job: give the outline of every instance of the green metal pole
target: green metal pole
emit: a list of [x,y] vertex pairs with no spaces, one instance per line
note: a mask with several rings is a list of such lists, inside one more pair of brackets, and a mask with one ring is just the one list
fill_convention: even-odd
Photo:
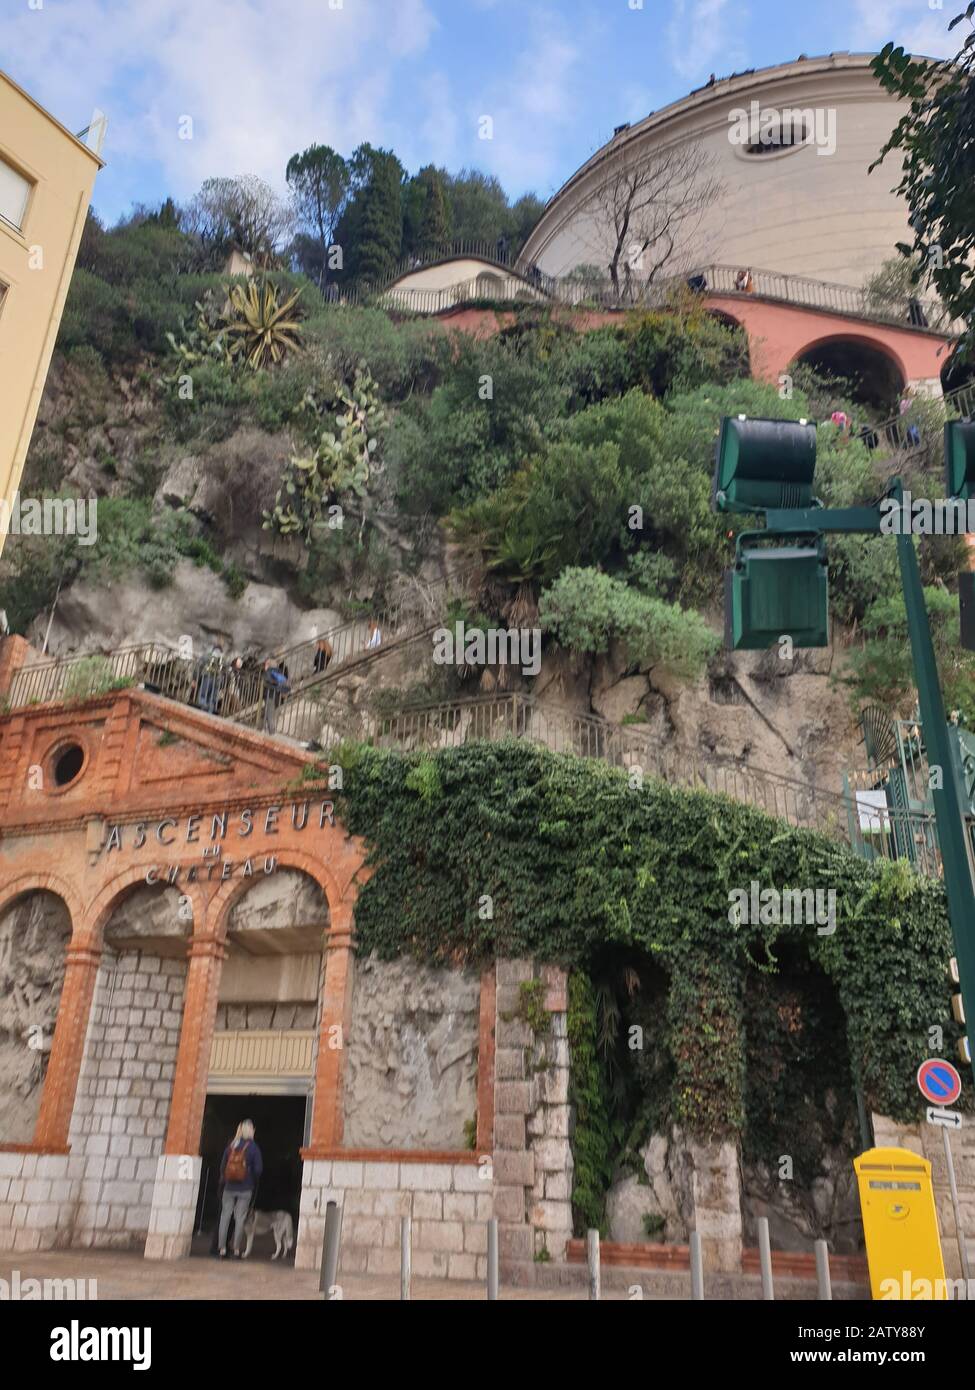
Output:
[[[941,768],[941,787],[932,789],[950,924],[952,929],[966,1019],[975,1017],[975,918],[975,904],[967,827],[949,735],[914,542],[910,534],[897,534],[897,546],[917,690],[929,769]],[[901,480],[895,480],[893,494],[901,500]]]

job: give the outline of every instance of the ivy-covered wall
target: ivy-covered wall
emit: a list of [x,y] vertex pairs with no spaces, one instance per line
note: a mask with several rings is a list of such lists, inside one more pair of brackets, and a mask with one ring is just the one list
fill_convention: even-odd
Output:
[[[834,1050],[857,1070],[867,1108],[903,1120],[919,1114],[915,1070],[927,1052],[927,1030],[939,1024],[950,1050],[959,1032],[951,1022],[946,968],[952,949],[942,885],[914,875],[905,863],[868,863],[822,835],[790,827],[743,803],[650,781],[635,789],[624,771],[516,741],[405,755],[352,744],[332,754],[345,771],[339,811],[348,829],[368,840],[374,873],[360,893],[355,920],[360,951],[390,958],[405,952],[429,963],[471,964],[497,955],[551,960],[587,976],[607,950],[629,952],[667,977],[666,1011],[654,1044],[668,1052],[666,1118],[704,1139],[742,1136],[749,1111],[762,1110],[771,1081],[758,1067],[751,1082],[746,1061],[763,1056],[761,980],[777,978],[783,957],[831,983],[845,1019],[846,1044]],[[606,1079],[597,1077],[594,1016],[581,983],[569,999],[577,1104],[588,1104],[589,1121],[576,1133],[576,1166],[592,1169],[593,1195],[607,1180]],[[820,936],[815,925],[731,924],[728,894],[755,881],[763,888],[835,890],[836,930]],[[789,1093],[786,1077],[776,1082],[775,1095]],[[595,1145],[588,1155],[579,1153],[579,1142]]]

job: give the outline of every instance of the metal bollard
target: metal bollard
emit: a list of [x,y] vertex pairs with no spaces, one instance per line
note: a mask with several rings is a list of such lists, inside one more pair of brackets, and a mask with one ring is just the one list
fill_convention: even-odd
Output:
[[774,1301],[774,1292],[772,1268],[769,1226],[768,1217],[760,1217],[757,1221],[763,1295],[764,1301]]
[[588,1229],[587,1234],[587,1252],[589,1295],[589,1301],[600,1301],[601,1292],[600,1245],[600,1238],[598,1229]]
[[499,1256],[498,1223],[496,1217],[488,1220],[487,1263],[487,1300],[492,1301],[498,1300],[499,1294]]
[[691,1294],[692,1300],[699,1301],[704,1299],[703,1266],[701,1239],[699,1232],[695,1230],[690,1233],[689,1245],[691,1284]]
[[826,1240],[816,1240],[815,1249],[818,1293],[818,1300],[823,1301],[831,1301],[832,1297],[828,1250]]
[[335,1285],[338,1267],[341,1231],[342,1209],[334,1200],[329,1200],[326,1205],[325,1224],[319,1290],[323,1293],[325,1301],[331,1301],[331,1291]]
[[401,1220],[401,1285],[400,1300],[411,1300],[412,1248],[412,1215],[402,1215]]

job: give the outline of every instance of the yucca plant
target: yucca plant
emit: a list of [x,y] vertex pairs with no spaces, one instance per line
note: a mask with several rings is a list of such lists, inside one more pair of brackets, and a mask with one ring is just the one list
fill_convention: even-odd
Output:
[[250,279],[246,284],[235,283],[228,286],[228,300],[222,315],[221,333],[234,360],[242,361],[256,371],[280,362],[287,353],[301,350],[299,320],[293,311],[300,295],[300,290],[293,292],[283,303],[279,303],[277,289],[267,280]]

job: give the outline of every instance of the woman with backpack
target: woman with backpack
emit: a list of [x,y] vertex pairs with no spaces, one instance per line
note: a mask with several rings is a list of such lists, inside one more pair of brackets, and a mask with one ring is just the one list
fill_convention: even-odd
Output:
[[291,690],[286,671],[277,665],[270,657],[264,663],[263,672],[263,727],[265,733],[271,734],[275,733],[276,713],[285,697]]
[[218,1241],[220,1259],[227,1258],[227,1238],[231,1217],[234,1222],[234,1257],[240,1259],[244,1232],[244,1225],[263,1167],[261,1151],[254,1140],[255,1127],[249,1119],[240,1123],[233,1139],[225,1150],[221,1164],[222,1197]]

